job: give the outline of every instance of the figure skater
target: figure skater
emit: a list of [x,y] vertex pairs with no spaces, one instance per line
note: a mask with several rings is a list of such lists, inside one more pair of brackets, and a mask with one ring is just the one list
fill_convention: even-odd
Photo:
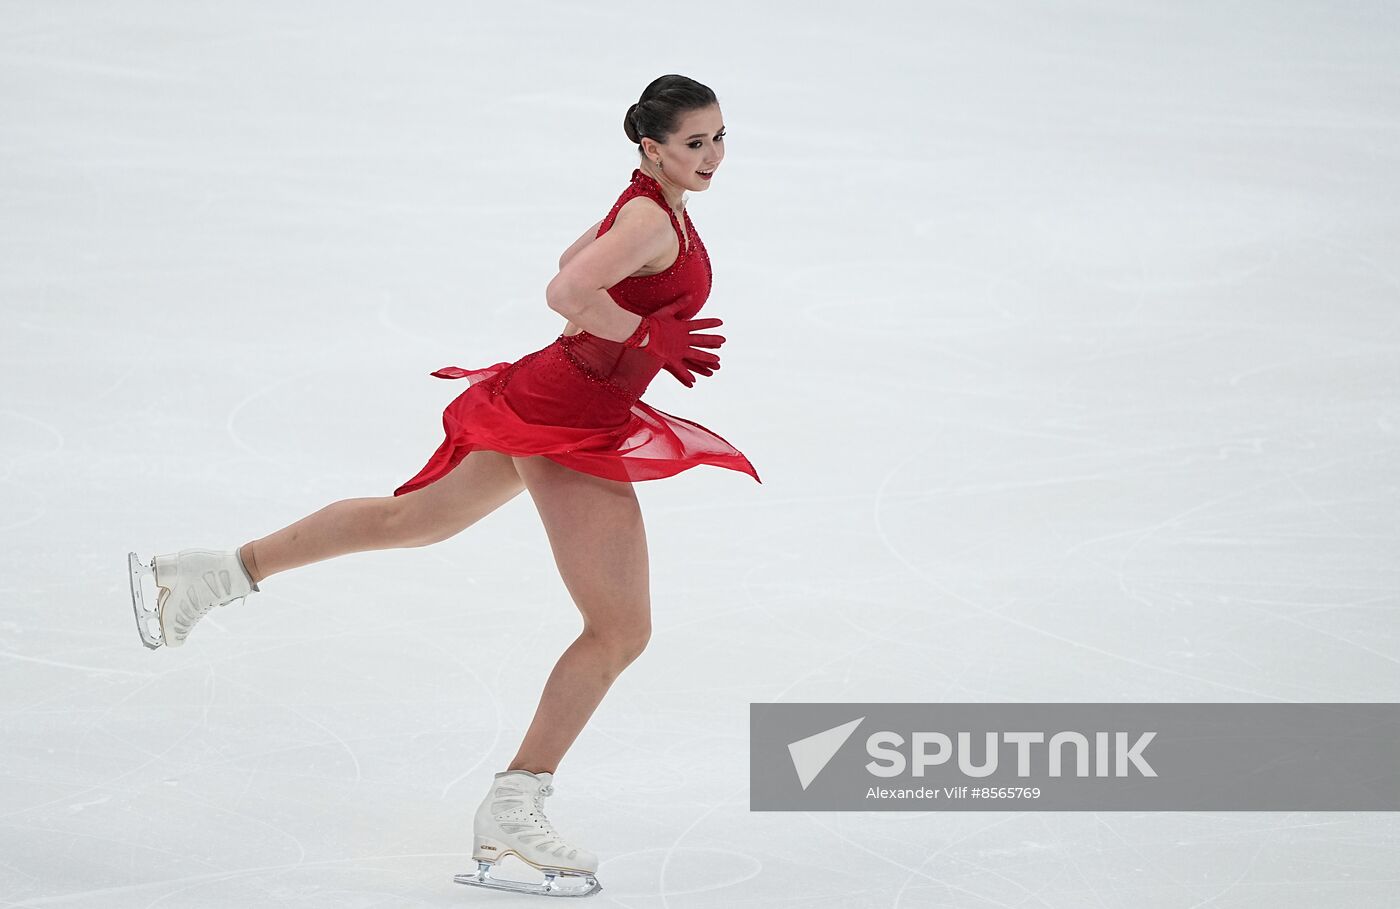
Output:
[[[293,568],[353,552],[427,545],[449,539],[527,489],[543,524],[562,580],[582,615],[584,629],[556,663],[517,755],[494,779],[474,818],[474,873],[457,875],[459,882],[552,895],[586,895],[598,892],[597,857],[559,837],[542,808],[558,764],[621,671],[640,655],[650,636],[648,558],[644,527],[632,482],[667,477],[703,463],[759,476],[746,457],[717,434],[693,422],[654,409],[639,398],[662,368],[688,387],[719,368],[717,318],[695,319],[711,288],[710,258],[685,209],[686,191],[705,191],[724,156],[724,124],[714,91],[690,78],[672,74],[655,79],[626,113],[623,128],[642,158],[610,212],[565,251],[546,292],[547,305],[568,322],[554,342],[517,360],[480,368],[443,367],[431,375],[471,382],[443,411],[444,440],[422,470],[388,496],[341,500],[232,552],[187,549],[143,563],[130,553],[133,606],[144,645],[181,646],[201,617],[214,607],[245,598],[267,578]],[[491,867],[512,853],[546,874],[539,884],[491,878]],[[143,596],[140,578],[150,572],[160,593],[153,607]]]

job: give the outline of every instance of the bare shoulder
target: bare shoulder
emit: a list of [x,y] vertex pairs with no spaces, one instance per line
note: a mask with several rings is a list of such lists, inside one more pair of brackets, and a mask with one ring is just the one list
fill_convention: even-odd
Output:
[[626,218],[647,229],[661,233],[670,230],[670,216],[660,203],[648,196],[638,195],[624,203],[617,213],[614,225]]
[[665,271],[677,258],[679,251],[679,242],[672,224],[670,215],[659,202],[648,196],[636,196],[625,203],[617,214],[612,230],[622,229],[624,237],[628,237],[639,246],[651,251],[645,263],[635,272],[634,277]]

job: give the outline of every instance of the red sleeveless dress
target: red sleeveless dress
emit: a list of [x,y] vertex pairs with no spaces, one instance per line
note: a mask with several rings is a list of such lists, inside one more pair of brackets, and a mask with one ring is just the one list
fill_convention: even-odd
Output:
[[[473,449],[492,450],[514,456],[542,455],[566,467],[607,479],[633,481],[664,478],[698,465],[712,465],[746,473],[761,483],[756,470],[741,452],[706,427],[651,407],[639,398],[660,370],[659,359],[642,349],[624,349],[622,343],[581,332],[557,337],[550,345],[515,360],[473,370],[449,365],[430,374],[447,379],[467,378],[471,386],[447,405],[443,414],[444,440],[419,473],[393,491],[396,496],[421,488],[449,473]],[[688,293],[694,296],[687,314],[692,318],[709,295],[712,276],[707,251],[685,212],[690,247],[656,180],[635,168],[629,184],[602,223],[596,237],[609,230],[623,204],[640,194],[655,200],[670,216],[680,247],[675,263],[660,274],[625,278],[606,291],[620,307],[644,316]]]

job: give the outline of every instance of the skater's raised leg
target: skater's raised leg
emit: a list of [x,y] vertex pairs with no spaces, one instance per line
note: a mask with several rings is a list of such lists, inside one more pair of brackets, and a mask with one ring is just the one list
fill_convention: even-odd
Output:
[[278,572],[353,552],[429,545],[450,538],[519,494],[525,487],[510,457],[495,451],[479,450],[469,453],[450,473],[426,486],[400,496],[355,498],[337,501],[273,533],[244,545],[240,551],[256,583]]
[[[511,458],[495,451],[479,450],[468,454],[450,473],[431,484],[403,495],[340,500],[266,537],[247,543],[236,551],[182,550],[177,554],[157,556],[149,565],[142,563],[134,552],[129,555],[133,607],[143,643],[150,648],[181,645],[199,619],[215,606],[230,603],[260,589],[257,583],[277,572],[352,552],[428,545],[454,536],[517,495],[525,488]],[[160,592],[154,603],[145,597],[140,579],[151,573]]]
[[552,773],[617,677],[644,650],[651,633],[648,556],[643,519],[632,484],[595,477],[559,465],[542,456],[515,459],[516,466],[542,520],[563,582],[583,616],[584,630],[559,659],[546,683],[537,711],[510,769]]

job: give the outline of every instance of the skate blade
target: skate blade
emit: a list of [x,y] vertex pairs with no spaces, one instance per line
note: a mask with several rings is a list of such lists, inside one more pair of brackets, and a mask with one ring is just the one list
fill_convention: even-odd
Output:
[[[602,888],[595,875],[583,873],[566,873],[548,870],[542,870],[546,880],[536,883],[491,877],[491,863],[478,861],[478,871],[474,873],[462,873],[454,876],[454,882],[505,891],[526,893],[554,897],[585,897],[598,893]],[[560,879],[570,881],[579,881],[583,886],[564,886],[560,884]]]
[[143,645],[150,649],[157,649],[164,644],[157,606],[152,604],[146,599],[142,584],[142,577],[153,574],[153,566],[142,563],[134,551],[128,554],[132,602],[138,629]]

